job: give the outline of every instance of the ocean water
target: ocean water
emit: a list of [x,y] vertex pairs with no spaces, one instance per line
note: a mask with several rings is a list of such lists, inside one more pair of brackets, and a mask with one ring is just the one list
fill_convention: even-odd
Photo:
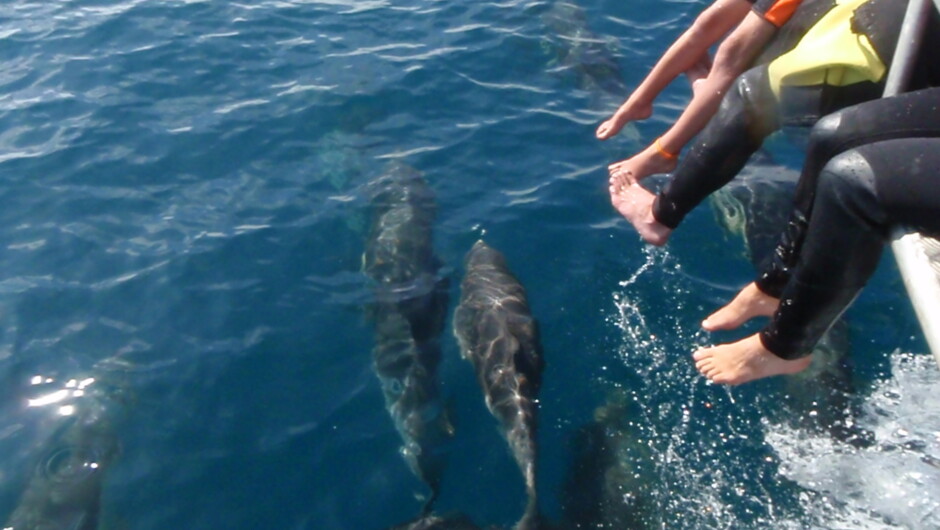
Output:
[[[889,254],[829,348],[848,362],[803,378],[779,378],[732,389],[709,384],[696,374],[689,354],[699,345],[732,339],[755,329],[709,336],[697,324],[754,274],[741,226],[766,214],[753,203],[727,201],[697,208],[664,249],[646,247],[609,205],[605,165],[633,153],[669,125],[690,97],[688,84],[680,78],[659,97],[654,116],[602,144],[592,134],[705,4],[699,1],[630,0],[452,2],[448,0],[277,0],[241,3],[206,0],[8,0],[0,9],[0,449],[0,519],[37,511],[55,492],[81,490],[76,511],[110,529],[382,529],[416,518],[428,491],[406,466],[372,366],[373,329],[365,313],[373,292],[359,267],[369,232],[368,184],[394,162],[420,170],[437,196],[434,247],[450,280],[450,309],[457,303],[464,254],[481,237],[503,253],[529,293],[548,363],[540,396],[539,481],[543,513],[552,522],[598,527],[604,514],[630,513],[648,528],[935,528],[940,526],[940,373],[930,357]],[[486,408],[468,363],[460,359],[448,322],[439,379],[456,434],[441,450],[447,463],[436,513],[464,513],[478,524],[509,527],[526,504],[522,479]],[[735,187],[793,179],[800,162],[797,135],[775,137]],[[830,428],[837,421],[866,439],[852,444]],[[85,443],[99,470],[73,465]]]

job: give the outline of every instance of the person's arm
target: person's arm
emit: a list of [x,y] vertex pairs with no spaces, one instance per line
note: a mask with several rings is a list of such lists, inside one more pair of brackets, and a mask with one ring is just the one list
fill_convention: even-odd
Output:
[[752,7],[748,0],[717,0],[698,16],[691,26],[671,45],[639,86],[620,107],[610,119],[601,124],[597,131],[598,138],[603,139],[609,138],[618,132],[627,121],[648,117],[651,112],[653,100],[676,77],[701,63],[707,65],[708,49],[744,19]]
[[666,152],[678,154],[691,139],[700,132],[716,112],[727,90],[738,76],[749,67],[754,59],[776,32],[777,26],[751,11],[738,26],[722,43],[717,50],[713,66],[709,74],[696,89],[691,101],[675,124],[659,138],[659,144]]

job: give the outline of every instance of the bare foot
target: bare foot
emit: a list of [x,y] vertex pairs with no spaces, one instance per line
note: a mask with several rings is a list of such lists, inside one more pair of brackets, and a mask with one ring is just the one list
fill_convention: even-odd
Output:
[[703,329],[710,331],[735,329],[752,318],[759,316],[772,316],[779,305],[779,300],[761,291],[754,282],[751,282],[736,295],[732,301],[707,317],[701,324]]
[[642,104],[633,102],[631,98],[618,109],[612,117],[600,124],[595,133],[597,138],[601,140],[605,140],[612,137],[621,131],[624,126],[631,121],[647,119],[652,115],[652,106],[650,103]]
[[650,145],[644,150],[630,158],[608,166],[610,177],[619,182],[620,187],[626,187],[637,182],[650,175],[670,172],[676,167],[677,163],[675,159],[668,159],[661,155],[655,145]]
[[777,375],[792,374],[805,370],[810,364],[812,357],[808,356],[792,360],[782,359],[765,348],[760,340],[758,333],[736,342],[698,350],[693,355],[697,370],[714,383],[736,385],[759,379]]
[[672,231],[671,229],[661,224],[652,215],[652,205],[656,196],[636,183],[624,188],[617,188],[612,184],[610,188],[611,202],[618,212],[626,218],[634,227],[644,241],[653,245],[661,246],[666,243]]

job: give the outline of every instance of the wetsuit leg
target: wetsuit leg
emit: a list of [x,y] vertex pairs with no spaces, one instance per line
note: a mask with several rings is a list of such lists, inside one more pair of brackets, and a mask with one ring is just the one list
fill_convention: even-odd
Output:
[[768,135],[779,128],[776,99],[769,85],[766,66],[758,66],[741,75],[723,100],[718,111],[699,135],[689,153],[681,161],[670,181],[658,195],[653,205],[652,212],[657,221],[670,228],[676,228],[687,214],[710,194],[734,178]]
[[876,268],[883,248],[893,226],[904,225],[931,234],[940,234],[940,189],[937,185],[936,167],[940,167],[940,138],[904,138],[873,143],[849,150],[832,159],[820,172],[811,216],[802,250],[791,278],[782,292],[780,305],[770,324],[760,332],[761,341],[768,350],[785,359],[793,359],[807,354],[852,301]]
[[811,132],[805,163],[796,189],[793,212],[783,233],[774,250],[763,264],[756,283],[759,289],[767,294],[779,298],[799,254],[814,201],[817,177],[823,165],[834,156],[854,147],[882,140],[909,137],[940,137],[940,87],[903,94],[892,98],[878,99],[831,114],[818,121]]

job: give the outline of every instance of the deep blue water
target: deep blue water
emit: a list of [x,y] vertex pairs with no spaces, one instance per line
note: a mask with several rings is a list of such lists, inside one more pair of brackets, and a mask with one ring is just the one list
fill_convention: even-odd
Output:
[[[425,489],[406,467],[371,364],[372,330],[363,310],[373,294],[359,267],[370,220],[366,187],[393,160],[421,170],[437,196],[434,246],[451,280],[451,308],[457,302],[463,255],[480,236],[502,252],[526,288],[541,330],[547,364],[541,396],[539,482],[546,517],[570,520],[571,491],[587,491],[603,477],[574,484],[567,478],[580,461],[577,434],[619,399],[634,403],[618,423],[601,425],[611,437],[645,449],[643,473],[608,473],[628,510],[640,505],[629,489],[642,483],[647,526],[658,528],[931,528],[940,524],[940,405],[934,391],[940,375],[930,359],[890,255],[848,315],[851,404],[876,443],[858,450],[804,426],[832,411],[812,400],[814,380],[770,380],[732,389],[707,384],[694,370],[689,354],[696,346],[741,335],[702,333],[697,323],[754,275],[741,238],[728,232],[707,204],[694,211],[664,250],[646,247],[608,204],[605,167],[649,142],[675,118],[689,97],[688,83],[678,79],[659,99],[655,115],[602,145],[592,133],[701,9],[704,2],[583,0],[562,24],[551,23],[552,2],[293,0],[246,3],[192,0],[60,1],[11,0],[0,7],[0,423],[0,518],[14,512],[37,466],[48,466],[72,406],[104,403],[121,453],[108,465],[100,501],[104,528],[381,529],[417,516]],[[479,524],[511,525],[525,503],[521,478],[447,327],[439,377],[455,426],[438,512],[464,512]],[[748,177],[793,176],[800,150],[790,137],[774,138]],[[636,464],[622,457],[620,472]]]

